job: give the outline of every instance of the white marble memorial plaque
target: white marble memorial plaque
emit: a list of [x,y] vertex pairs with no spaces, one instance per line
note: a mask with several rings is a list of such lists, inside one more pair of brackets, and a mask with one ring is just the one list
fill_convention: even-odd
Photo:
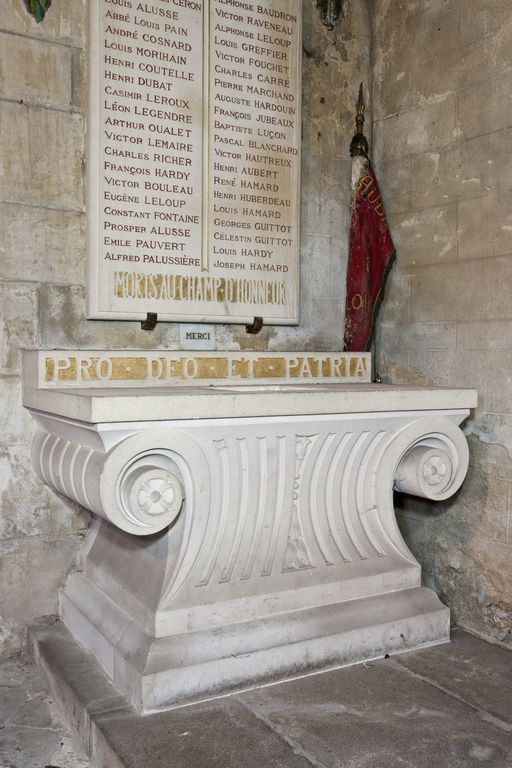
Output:
[[160,320],[203,322],[247,322],[258,316],[273,324],[296,324],[298,319],[301,15],[294,0],[266,0],[228,3],[223,0],[156,0],[146,3],[129,0],[90,0],[87,223],[89,266],[89,318],[144,319],[149,312],[157,313]]

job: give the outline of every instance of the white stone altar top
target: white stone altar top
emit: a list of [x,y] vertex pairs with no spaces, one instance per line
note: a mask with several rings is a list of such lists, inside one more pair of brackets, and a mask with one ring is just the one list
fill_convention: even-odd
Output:
[[[90,423],[159,420],[308,415],[331,413],[378,413],[386,411],[466,409],[476,407],[477,392],[469,389],[416,387],[375,384],[370,383],[370,355],[366,353],[215,353],[121,352],[24,352],[23,403],[26,407]],[[171,367],[177,361],[189,361],[200,370],[202,361],[215,363],[215,377],[146,376],[139,373],[122,374],[131,360],[133,367],[159,360],[169,360]],[[252,362],[252,375],[221,375],[236,366],[243,365],[240,361]],[[270,377],[267,370],[273,363],[279,376]],[[263,366],[261,376],[253,375],[257,365]],[[324,369],[327,375],[317,374],[317,368]],[[80,375],[80,367],[87,375]]]
[[82,388],[37,389],[23,387],[23,404],[28,408],[44,411],[90,423],[106,422],[183,420],[213,418],[238,418],[243,417],[308,415],[338,413],[376,413],[393,411],[465,409],[476,407],[477,395],[473,389],[442,389],[373,384],[359,385],[336,384],[300,385],[252,385],[191,386],[173,389],[168,388],[151,391],[141,388],[120,388],[104,389],[96,387]]

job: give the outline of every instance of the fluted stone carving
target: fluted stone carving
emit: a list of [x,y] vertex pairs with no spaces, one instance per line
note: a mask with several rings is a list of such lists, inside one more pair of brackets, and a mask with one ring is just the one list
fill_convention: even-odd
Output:
[[[269,573],[273,566],[280,523],[288,508],[290,517],[286,551],[280,555],[285,571],[311,566],[310,547],[315,547],[322,560],[331,564],[339,557],[348,562],[347,546],[362,557],[367,548],[381,551],[368,527],[358,537],[353,512],[359,513],[358,498],[369,471],[382,475],[381,483],[394,485],[397,490],[435,500],[447,498],[459,488],[466,474],[468,462],[467,443],[461,431],[448,420],[419,419],[395,437],[389,428],[358,431],[358,426],[342,421],[336,431],[323,430],[309,435],[291,434],[289,430],[258,432],[250,437],[210,439],[194,428],[190,435],[207,464],[206,470],[220,481],[220,496],[211,511],[219,520],[218,531],[223,532],[236,504],[239,510],[237,528],[224,572],[231,573],[237,553],[242,550],[242,534],[249,535],[246,523],[248,518],[255,520],[244,578],[251,576],[263,533],[269,538],[262,573]],[[167,529],[180,513],[185,493],[185,482],[177,461],[184,464],[192,475],[198,470],[187,450],[176,451],[181,442],[180,433],[173,428],[150,430],[160,437],[160,443],[141,451],[140,436],[148,447],[152,439],[144,429],[120,440],[109,451],[103,442],[85,444],[56,433],[57,423],[52,423],[48,430],[40,427],[33,443],[33,465],[45,483],[127,532],[137,535],[148,535]],[[223,540],[218,537],[208,548],[208,562],[212,564]],[[301,517],[310,516],[311,545],[306,542]],[[299,504],[303,505],[306,497],[308,512],[299,515]],[[209,581],[208,566],[199,582]],[[271,522],[265,519],[269,509],[273,511]],[[324,540],[323,530],[327,531],[328,545]],[[389,466],[391,456],[397,467]],[[292,488],[285,489],[291,478]]]
[[104,446],[85,445],[39,428],[33,443],[33,465],[39,476],[46,484],[127,532],[137,535],[150,535],[169,527],[180,512],[183,502],[183,482],[178,468],[169,453],[156,451],[139,455],[134,444],[132,451],[122,442],[108,453]]
[[468,445],[458,425],[468,412],[461,407],[404,409],[398,396],[396,410],[378,410],[378,390],[373,411],[301,415],[307,393],[293,394],[294,404],[284,416],[265,416],[265,395],[261,395],[260,417],[178,419],[92,423],[34,410],[39,426],[33,449],[34,467],[44,482],[94,512],[98,517],[81,554],[80,571],[69,578],[60,603],[63,621],[83,644],[91,650],[112,680],[140,711],[148,711],[255,683],[448,639],[449,613],[429,590],[420,587],[420,569],[398,530],[393,505],[393,489],[435,500],[445,499],[460,487],[468,467]]

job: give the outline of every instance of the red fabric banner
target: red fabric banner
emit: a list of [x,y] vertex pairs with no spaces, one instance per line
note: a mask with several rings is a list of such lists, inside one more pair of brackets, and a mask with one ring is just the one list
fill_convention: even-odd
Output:
[[368,351],[371,345],[375,320],[386,279],[395,255],[395,249],[387,224],[378,184],[370,164],[358,183],[351,221],[347,278],[347,288],[344,343],[346,351]]

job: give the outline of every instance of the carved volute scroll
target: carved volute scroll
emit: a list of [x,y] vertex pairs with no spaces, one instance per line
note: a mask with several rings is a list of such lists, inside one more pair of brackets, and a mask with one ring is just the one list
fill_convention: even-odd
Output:
[[142,454],[137,440],[123,440],[108,453],[98,440],[96,445],[69,439],[69,434],[60,435],[40,429],[35,436],[32,453],[33,465],[43,482],[128,533],[143,536],[154,534],[169,527],[180,513],[185,495],[183,478],[177,465],[168,451],[156,449]]
[[460,488],[467,472],[469,461],[469,451],[466,439],[461,430],[446,419],[427,419],[418,421],[415,425],[419,438],[406,451],[401,458],[395,473],[394,488],[402,492],[436,501],[440,501],[450,497]]

